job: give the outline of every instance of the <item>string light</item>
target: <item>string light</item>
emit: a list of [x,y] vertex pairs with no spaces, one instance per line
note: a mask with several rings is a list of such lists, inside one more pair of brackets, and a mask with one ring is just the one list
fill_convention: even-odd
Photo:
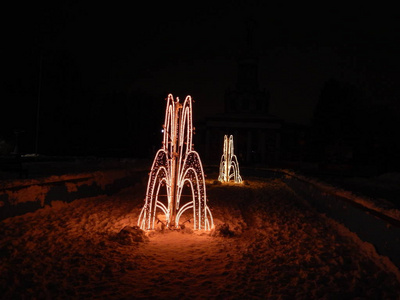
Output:
[[235,183],[241,183],[242,181],[239,170],[239,164],[236,156],[234,153],[233,137],[231,134],[229,138],[225,134],[224,139],[223,154],[221,158],[219,174],[218,180],[222,182],[229,182],[233,178]]
[[[163,138],[162,147],[156,154],[149,175],[145,203],[138,218],[138,226],[144,230],[154,230],[156,221],[159,221],[157,213],[165,214],[166,222],[166,226],[171,229],[180,227],[179,221],[183,213],[191,209],[193,210],[193,230],[209,230],[214,227],[211,211],[207,205],[205,178],[202,165],[199,154],[194,150],[192,142],[193,138],[192,111],[192,98],[187,96],[183,104],[179,103],[179,98],[174,99],[172,94],[168,94],[167,101],[164,126],[163,127]],[[191,191],[191,201],[181,205],[182,192],[185,185],[189,187]],[[166,187],[168,203],[163,203],[160,197],[160,189],[162,185]]]

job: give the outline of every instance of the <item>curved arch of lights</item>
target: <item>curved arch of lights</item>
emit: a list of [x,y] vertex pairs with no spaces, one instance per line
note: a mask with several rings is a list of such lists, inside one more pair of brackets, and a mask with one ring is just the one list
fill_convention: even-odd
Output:
[[[169,228],[179,228],[180,224],[179,222],[183,213],[188,210],[193,209],[193,229],[198,230],[209,230],[214,226],[211,212],[207,205],[205,178],[201,161],[199,155],[193,148],[192,139],[193,135],[192,116],[192,100],[190,96],[187,96],[183,104],[179,103],[179,98],[174,99],[171,93],[167,98],[167,103],[165,117],[165,121],[163,126],[164,132],[162,147],[156,154],[149,175],[145,203],[138,218],[138,226],[144,230],[154,230],[156,220],[159,221],[156,211],[160,211],[166,218],[166,226]],[[182,192],[185,184],[188,185],[191,191],[191,200],[181,206],[181,202]],[[163,203],[159,196],[161,186],[166,186],[168,203]]]
[[231,134],[229,138],[225,134],[224,139],[223,154],[221,158],[218,180],[222,182],[229,182],[233,177],[234,183],[241,183],[242,181],[239,170],[239,164],[236,156],[234,153],[233,137]]

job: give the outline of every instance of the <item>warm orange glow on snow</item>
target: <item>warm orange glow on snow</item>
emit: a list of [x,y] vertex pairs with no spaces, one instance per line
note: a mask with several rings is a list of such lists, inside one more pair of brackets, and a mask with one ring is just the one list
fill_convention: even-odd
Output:
[[[193,134],[192,117],[192,100],[190,96],[187,96],[183,104],[179,103],[179,98],[173,99],[172,94],[168,94],[165,118],[163,129],[164,134],[162,147],[157,153],[153,162],[148,181],[145,203],[138,220],[138,226],[144,230],[155,230],[155,221],[163,223],[167,228],[178,228],[182,225],[179,222],[182,215],[186,212],[192,210],[193,212],[193,229],[198,230],[202,229],[209,230],[214,226],[212,216],[207,204],[205,178],[201,161],[197,152],[193,150],[192,138]],[[181,202],[182,192],[185,186],[190,188],[192,195],[185,195],[192,199],[185,203]],[[163,200],[163,196],[159,189],[166,190],[167,203]],[[162,219],[157,216],[160,214],[165,215],[166,225]]]
[[229,138],[225,134],[224,139],[223,154],[221,158],[219,176],[218,180],[222,182],[229,182],[232,177],[235,183],[241,183],[242,181],[239,170],[239,164],[236,156],[234,153],[233,137],[231,134]]

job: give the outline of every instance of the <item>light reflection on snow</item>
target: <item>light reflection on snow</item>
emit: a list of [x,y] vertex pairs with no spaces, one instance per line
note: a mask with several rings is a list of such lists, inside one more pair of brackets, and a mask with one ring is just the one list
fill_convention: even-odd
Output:
[[[373,247],[360,240],[355,243],[356,235],[345,228],[337,229],[337,224],[312,209],[280,179],[267,179],[259,180],[252,178],[242,185],[207,181],[207,192],[213,200],[213,213],[215,228],[212,232],[183,230],[146,231],[147,241],[136,228],[128,228],[136,224],[145,188],[142,183],[112,196],[106,195],[77,200],[58,208],[50,207],[0,222],[0,284],[3,299],[157,299],[266,299],[331,299],[333,295],[341,299],[398,299],[399,282],[391,271],[388,258],[378,256]],[[219,175],[215,173],[208,176],[215,179]]]

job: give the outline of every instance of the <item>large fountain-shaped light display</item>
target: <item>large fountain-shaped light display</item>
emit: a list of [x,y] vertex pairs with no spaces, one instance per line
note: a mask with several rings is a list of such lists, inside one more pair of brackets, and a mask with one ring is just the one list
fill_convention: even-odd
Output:
[[229,138],[225,134],[224,139],[223,154],[221,158],[219,176],[218,180],[222,182],[229,182],[233,178],[235,183],[241,183],[242,181],[239,170],[239,164],[236,156],[234,153],[233,137],[231,134]]
[[[174,99],[170,93],[167,99],[165,118],[163,129],[164,135],[161,149],[157,152],[149,175],[145,203],[139,216],[138,225],[142,230],[154,230],[157,223],[161,222],[171,229],[180,227],[180,219],[182,215],[192,211],[193,225],[193,229],[198,230],[209,230],[214,226],[212,216],[207,204],[205,178],[201,161],[198,153],[193,150],[192,138],[193,136],[192,113],[192,100],[190,96],[187,96],[183,104],[179,103],[179,98]],[[182,194],[183,190],[190,191],[188,195]],[[160,216],[165,216],[165,220],[160,219]]]

